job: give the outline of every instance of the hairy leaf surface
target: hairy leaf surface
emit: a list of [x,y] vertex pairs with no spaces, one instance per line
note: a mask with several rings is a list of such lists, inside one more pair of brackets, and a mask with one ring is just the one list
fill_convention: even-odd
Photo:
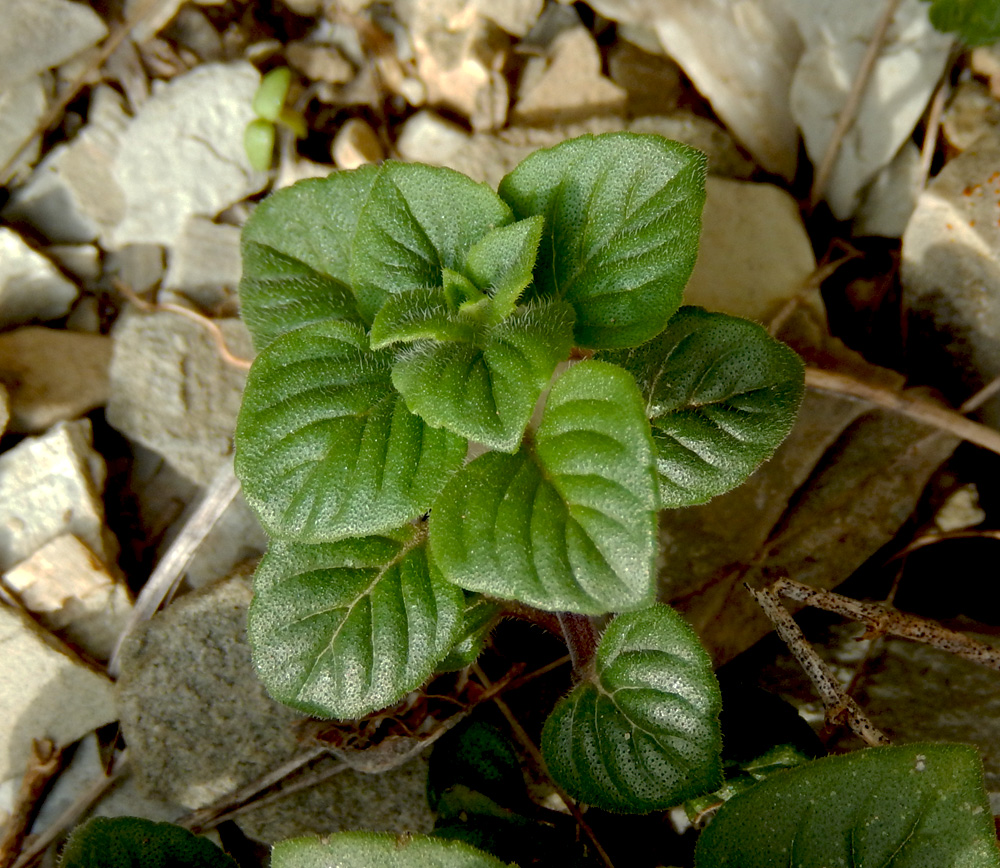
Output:
[[486,454],[467,465],[445,488],[432,509],[430,537],[434,557],[448,579],[465,588],[551,610],[564,610],[591,614],[632,609],[650,602],[653,594],[653,563],[656,551],[656,511],[658,505],[651,439],[640,395],[630,375],[614,365],[592,361],[578,364],[557,380],[548,396],[533,448],[525,446],[516,455]]
[[398,836],[387,833],[359,832],[342,832],[323,838],[300,838],[283,841],[274,846],[272,856],[272,868],[384,868],[508,868],[505,863],[460,841],[446,841],[422,835],[410,834]]
[[482,347],[474,343],[425,341],[401,353],[392,371],[392,382],[405,399],[408,407],[433,427],[441,427],[494,449],[510,452],[517,449],[538,398],[548,382],[556,365],[567,357],[572,345],[572,307],[562,302],[550,302],[522,308],[498,325],[485,332]]
[[995,0],[930,0],[929,14],[931,22],[937,30],[946,33],[955,33],[968,46],[990,45],[1000,39],[1000,7]]
[[793,426],[803,392],[803,366],[797,354],[754,322],[693,307],[682,308],[659,337],[633,350],[601,355],[633,373],[645,400],[656,446],[661,501],[664,507],[679,507],[701,503],[740,484],[780,445]]
[[382,166],[359,218],[351,258],[351,282],[358,297],[360,308],[367,321],[371,321],[380,308],[392,295],[427,287],[442,286],[442,271],[445,267],[459,273],[470,249],[490,230],[514,221],[510,209],[490,188],[452,170],[421,165],[389,162]]
[[721,783],[721,733],[718,720],[722,700],[709,658],[692,629],[669,607],[655,603],[651,608],[616,616],[600,639],[593,675],[558,704],[543,728],[542,751],[551,775],[571,796],[591,805],[615,812],[640,813],[664,810]]
[[543,296],[565,298],[576,310],[576,342],[582,346],[601,348],[637,346],[660,332],[680,304],[682,291],[692,271],[697,254],[706,167],[705,155],[691,147],[651,135],[612,133],[596,136],[583,136],[532,154],[503,179],[498,191],[519,219],[541,214],[545,219],[535,272],[536,291]]
[[438,672],[456,671],[472,664],[480,655],[491,632],[504,608],[502,604],[478,594],[466,593],[464,610],[457,640],[447,656],[437,666]]
[[371,351],[361,328],[343,323],[322,321],[283,335],[257,357],[249,375],[236,430],[236,468],[247,499],[270,534],[306,542],[330,541],[347,536],[379,532],[399,525],[425,512],[449,476],[463,465],[467,443],[446,431],[433,429],[409,411],[390,383],[391,356],[385,351]]
[[212,842],[172,823],[158,822],[136,817],[94,817],[74,830],[63,850],[59,862],[60,868],[132,868],[139,865],[146,868],[236,868],[237,863]]
[[308,323],[329,319],[361,322],[350,283],[351,243],[361,210],[379,170],[369,166],[350,172],[335,172],[325,179],[310,179],[273,193],[257,207],[242,230],[243,274],[240,285],[241,315],[252,335],[257,349],[263,349],[279,335]]
[[544,222],[542,217],[534,216],[490,231],[470,250],[466,262],[466,273],[476,286],[487,291],[492,300],[490,315],[490,322],[499,323],[513,312],[519,298],[531,281]]
[[248,636],[258,674],[272,696],[283,703],[321,717],[352,719],[392,704],[426,680],[457,638],[464,603],[462,591],[444,580],[428,559],[420,530],[406,527],[390,536],[358,538],[315,546],[274,540],[254,575],[255,594],[248,619]]
[[895,747],[875,748],[824,758],[775,775],[726,802],[699,839],[696,851],[696,868],[771,868],[776,865],[794,865],[803,868],[824,868],[835,865],[887,868],[995,868],[1000,864],[993,819],[984,789],[981,762],[973,749],[963,745],[918,744]]

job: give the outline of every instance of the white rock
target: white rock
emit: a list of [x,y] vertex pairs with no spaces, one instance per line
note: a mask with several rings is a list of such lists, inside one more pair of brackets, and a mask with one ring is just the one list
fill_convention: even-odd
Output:
[[10,430],[22,433],[40,433],[57,422],[74,419],[107,403],[109,385],[108,370],[111,357],[111,340],[106,336],[33,326],[29,326],[0,334],[0,381],[6,385],[11,399]]
[[608,60],[609,75],[613,81],[627,92],[629,114],[633,116],[648,115],[663,115],[675,109],[682,94],[681,71],[675,62],[659,53],[652,54],[629,42],[620,38],[610,50]]
[[864,192],[853,226],[855,234],[893,238],[901,238],[917,204],[921,157],[919,148],[912,142],[908,140],[890,164],[883,168]]
[[479,14],[491,20],[505,31],[515,36],[522,37],[526,35],[538,19],[544,4],[544,0],[504,0],[500,2],[493,0],[475,0],[475,5]]
[[124,220],[104,239],[107,246],[118,247],[131,243],[175,244],[188,218],[195,215],[212,218],[234,203],[264,188],[267,174],[253,170],[243,149],[244,126],[253,118],[251,103],[261,77],[250,63],[240,62],[231,64],[205,64],[173,80],[152,95],[124,134],[114,172],[127,200]]
[[[601,57],[594,39],[586,28],[581,25],[560,33],[549,47],[548,57],[530,58],[523,78],[531,83],[520,89],[512,114],[512,122],[530,125],[548,125],[570,122],[594,115],[623,114],[628,93],[601,73]],[[540,66],[539,72],[532,71],[531,66]]]
[[[952,367],[962,369],[962,392],[950,388],[952,400],[964,400],[976,386],[987,383],[1000,373],[1000,222],[998,218],[1000,198],[1000,134],[982,136],[976,144],[949,162],[920,196],[917,207],[903,237],[901,275],[906,306],[912,312],[911,337],[922,347],[919,358],[934,359],[934,370],[923,373],[943,378],[948,366],[946,352],[952,354]],[[995,398],[984,407],[984,415],[992,425],[1000,421],[1000,404]]]
[[185,225],[183,232],[169,257],[169,266],[163,281],[163,289],[176,291],[194,301],[205,310],[213,310],[237,288],[241,276],[240,231],[238,227],[226,224],[219,224],[202,217],[192,217]]
[[470,137],[462,128],[430,110],[425,109],[418,112],[408,119],[401,127],[396,143],[397,151],[403,160],[441,165],[468,144]]
[[312,81],[322,81],[334,84],[340,84],[348,81],[356,74],[353,65],[332,45],[300,41],[289,43],[286,49],[286,55],[290,65],[301,72]]
[[[127,313],[118,319],[112,333],[115,345],[111,367],[111,392],[106,413],[107,421],[119,431],[163,456],[175,469],[201,486],[211,481],[222,459],[232,452],[232,437],[247,372],[223,361],[208,331],[194,322],[170,312],[148,314]],[[231,351],[243,358],[252,357],[248,332],[239,320],[215,320],[222,330]]]
[[[7,165],[22,146],[25,140],[41,119],[47,108],[45,76],[38,75],[19,82],[3,84],[0,88],[0,167]],[[18,174],[37,159],[40,149],[40,141],[37,137],[34,142],[0,179],[5,176]]]
[[103,458],[93,449],[91,426],[88,418],[56,425],[43,436],[27,438],[0,456],[0,570],[6,570],[28,557],[52,539],[67,533],[77,536],[106,563],[113,563],[117,553],[117,541],[104,524],[104,510],[101,496],[106,474]]
[[6,572],[2,580],[4,585],[15,594],[26,609],[38,617],[42,624],[85,651],[94,659],[104,661],[108,660],[133,607],[127,587],[110,575],[106,566],[77,537],[67,534],[53,539],[27,559]]
[[98,42],[107,34],[107,28],[95,11],[86,4],[67,0],[3,0],[3,25],[0,29],[0,81],[9,84],[24,80],[50,68],[57,66]]
[[949,143],[960,152],[972,145],[980,135],[992,129],[1000,129],[1000,103],[986,86],[977,81],[962,81],[956,88],[942,119],[942,129]]
[[382,144],[374,130],[361,118],[351,118],[342,125],[335,136],[331,150],[334,162],[339,169],[349,170],[384,159],[385,153]]
[[65,272],[71,275],[80,281],[89,284],[96,284],[101,277],[102,271],[101,254],[96,245],[86,244],[71,244],[69,245],[49,245],[43,250],[44,255],[54,262]]
[[50,738],[59,746],[67,746],[91,731],[117,718],[111,683],[107,678],[83,666],[47,643],[33,623],[18,612],[6,606],[0,606],[0,696],[0,719],[5,723],[0,728],[0,781],[21,778],[30,755],[32,739]]
[[475,5],[467,5],[465,0],[408,0],[397,5],[397,13],[405,23],[414,55],[418,76],[427,92],[421,99],[409,98],[410,104],[417,105],[425,102],[446,106],[467,116],[473,129],[494,129],[504,125],[509,100],[506,79],[502,73],[510,41],[498,28],[477,12]]
[[110,87],[104,86],[95,90],[87,123],[78,136],[69,143],[56,146],[35,169],[27,183],[16,192],[4,210],[4,218],[29,225],[54,243],[82,243],[95,240],[118,223],[124,215],[125,197],[113,175],[112,167],[119,149],[121,138],[129,122],[120,98]]
[[78,295],[78,290],[46,258],[29,247],[18,234],[6,227],[0,226],[0,329],[37,320],[51,320],[63,316],[68,312]]
[[147,6],[143,0],[125,0],[125,11],[126,17],[133,17],[140,13],[141,17],[131,31],[131,38],[137,44],[143,44],[151,39],[173,19],[185,0],[160,0],[152,6]]
[[[845,135],[826,189],[826,198],[836,218],[845,219],[853,214],[859,202],[858,194],[883,166],[888,164],[912,132],[926,106],[948,59],[952,38],[936,31],[929,22],[926,4],[917,0],[903,0],[897,11],[851,128]],[[803,133],[806,149],[815,166],[821,162],[883,6],[863,0],[830,0],[821,4],[791,4],[789,8],[797,22],[806,47],[797,67],[791,89],[791,111]]]
[[[767,323],[789,300],[803,291],[816,266],[811,243],[801,220],[797,203],[787,192],[773,185],[731,180],[709,176],[707,186],[698,261],[684,292],[684,302]],[[803,299],[823,312],[817,289]]]
[[795,174],[799,133],[789,108],[789,96],[793,73],[803,47],[799,33],[785,6],[784,0],[596,0],[591,4],[604,16],[618,20],[617,15],[636,23],[653,23],[665,51],[678,62],[733,134],[767,170],[789,179]]

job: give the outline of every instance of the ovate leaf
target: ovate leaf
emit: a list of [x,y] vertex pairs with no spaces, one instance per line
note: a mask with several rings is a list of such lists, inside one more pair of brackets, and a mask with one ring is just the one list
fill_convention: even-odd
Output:
[[62,852],[59,863],[61,868],[165,868],[236,868],[236,862],[210,841],[174,824],[133,817],[95,817],[75,829]]
[[650,608],[617,616],[601,637],[593,674],[557,705],[544,726],[541,749],[551,776],[574,798],[611,812],[643,813],[666,809],[692,796],[714,788],[721,782],[721,737],[718,719],[722,699],[709,658],[691,628],[670,608],[656,603]]
[[659,337],[634,350],[602,355],[633,373],[645,400],[655,442],[661,501],[664,507],[679,507],[701,503],[736,486],[745,480],[760,463],[771,456],[793,426],[803,392],[803,365],[796,354],[753,322],[693,307],[682,308]]
[[494,857],[459,841],[446,841],[421,835],[409,834],[398,837],[387,833],[357,832],[342,832],[323,839],[301,838],[282,841],[273,847],[271,865],[275,868],[385,868],[509,868],[505,864]]
[[257,357],[249,375],[236,430],[236,468],[247,499],[270,534],[306,542],[330,541],[347,536],[380,532],[400,525],[426,511],[450,474],[462,466],[467,449],[466,442],[444,430],[435,430],[410,412],[391,384],[389,352],[370,350],[361,328],[343,323],[321,321],[281,336]]
[[656,551],[656,512],[658,504],[651,438],[641,398],[631,376],[616,366],[594,361],[579,363],[556,381],[548,397],[534,443],[513,455],[485,454],[463,468],[444,489],[431,512],[430,536],[433,555],[448,579],[465,588],[551,610],[565,610],[591,614],[632,609],[649,603],[653,594],[653,563]]
[[461,315],[456,304],[450,305],[446,288],[428,287],[412,290],[406,294],[390,297],[382,307],[373,322],[370,336],[372,347],[376,349],[396,343],[407,343],[419,340],[431,340],[441,342],[473,342],[482,330],[481,325],[476,319]]
[[388,162],[382,166],[358,221],[351,259],[351,282],[357,294],[361,311],[369,322],[391,295],[427,287],[442,286],[442,269],[447,268],[460,272],[470,249],[491,229],[512,222],[511,211],[490,188],[452,170],[421,165]]
[[818,760],[772,776],[726,802],[698,841],[695,860],[698,868],[767,868],[777,865],[794,865],[798,868],[824,868],[835,865],[892,868],[995,868],[1000,864],[993,819],[983,785],[982,765],[974,750],[964,745],[917,744],[897,747],[873,748]]
[[[405,399],[408,407],[433,427],[443,427],[454,433],[501,451],[517,450],[538,398],[549,381],[556,364],[567,357],[572,345],[572,308],[565,303],[551,302],[523,308],[484,334],[482,347],[475,343],[429,341],[417,344],[400,355],[392,371],[392,382]],[[394,333],[399,334],[402,327],[398,325]]]
[[364,167],[351,172],[337,172],[324,179],[310,179],[273,193],[258,206],[242,230],[243,273],[240,285],[241,316],[252,334],[256,348],[263,349],[279,335],[305,324],[328,319],[361,322],[350,283],[350,249],[358,218],[378,171],[375,167]]
[[531,281],[544,222],[542,217],[534,216],[488,232],[469,252],[466,263],[466,271],[471,280],[480,288],[486,290],[492,299],[491,312],[491,322],[500,322],[513,312],[520,296]]
[[576,343],[596,348],[637,346],[660,332],[680,304],[682,291],[697,257],[706,170],[706,155],[690,147],[652,135],[611,133],[599,136],[583,136],[532,154],[503,179],[498,191],[520,220],[536,214],[545,218],[534,278],[538,294],[563,298],[576,309]]
[[503,610],[502,604],[478,594],[467,593],[461,626],[458,632],[458,638],[446,657],[437,666],[438,672],[456,671],[472,664],[480,655],[491,632]]
[[255,594],[248,618],[248,636],[259,676],[273,698],[315,716],[352,719],[392,704],[425,681],[456,640],[463,608],[463,596],[460,590],[444,580],[427,558],[420,529],[406,528],[390,536],[344,540],[338,543],[308,545],[274,540],[257,569],[254,582]]
[[954,33],[968,46],[990,45],[1000,39],[1000,5],[994,0],[930,0],[931,5],[929,11],[931,22],[937,30],[946,33]]

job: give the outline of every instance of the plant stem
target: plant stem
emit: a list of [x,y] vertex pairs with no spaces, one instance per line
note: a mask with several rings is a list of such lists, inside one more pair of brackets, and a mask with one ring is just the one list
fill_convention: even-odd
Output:
[[598,644],[598,637],[597,632],[588,616],[569,612],[561,612],[557,615],[564,639],[569,651],[575,676],[579,679],[585,678],[590,672]]

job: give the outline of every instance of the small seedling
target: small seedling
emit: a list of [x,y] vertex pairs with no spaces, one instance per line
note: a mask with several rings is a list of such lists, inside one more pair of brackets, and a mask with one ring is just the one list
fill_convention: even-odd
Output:
[[286,127],[298,138],[306,138],[308,130],[304,116],[285,104],[291,83],[291,71],[286,67],[278,67],[264,75],[253,100],[252,107],[257,117],[247,125],[244,136],[244,147],[253,168],[259,171],[266,171],[271,165],[278,125]]

